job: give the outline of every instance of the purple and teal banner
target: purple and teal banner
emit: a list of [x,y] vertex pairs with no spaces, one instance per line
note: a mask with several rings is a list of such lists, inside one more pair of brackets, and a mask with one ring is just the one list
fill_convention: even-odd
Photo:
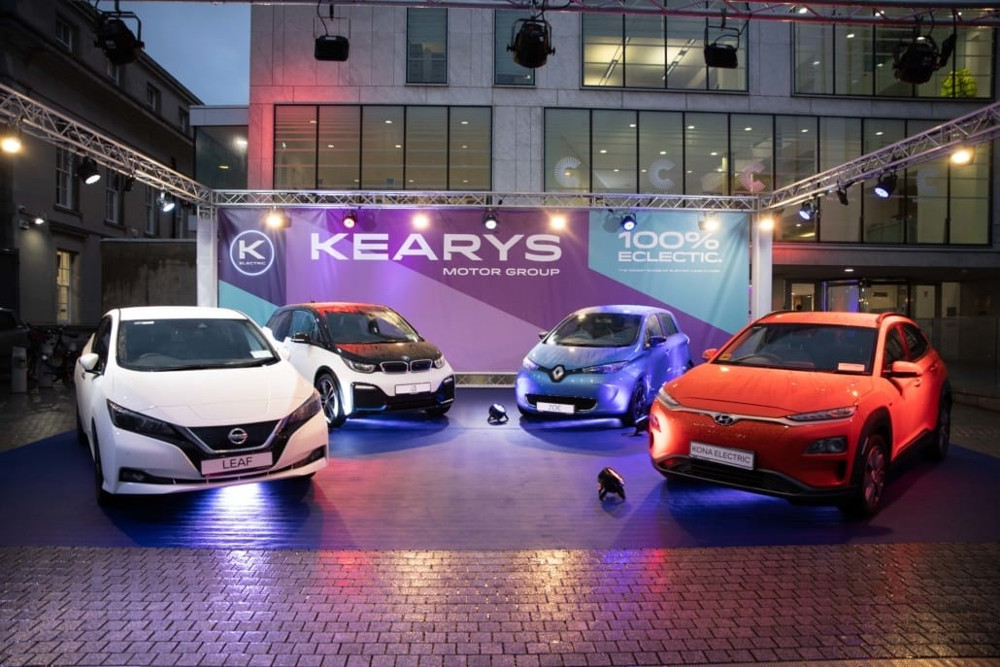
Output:
[[[715,216],[721,223],[716,231],[701,230],[702,213],[679,211],[639,211],[636,228],[625,233],[618,226],[621,213],[582,210],[565,213],[566,225],[558,230],[551,225],[549,210],[501,210],[498,229],[487,231],[482,224],[483,210],[443,209],[437,210],[393,209],[361,210],[354,228],[344,228],[344,209],[289,209],[291,223],[286,229],[272,230],[264,224],[267,209],[221,209],[219,213],[219,305],[243,311],[262,324],[279,305],[315,301],[379,302],[397,310],[427,339],[438,345],[458,372],[514,373],[542,330],[549,330],[571,311],[587,306],[613,304],[655,305],[670,309],[691,341],[696,358],[704,348],[718,346],[749,320],[749,219],[746,213],[726,212]],[[426,227],[415,227],[416,215],[426,216]]]

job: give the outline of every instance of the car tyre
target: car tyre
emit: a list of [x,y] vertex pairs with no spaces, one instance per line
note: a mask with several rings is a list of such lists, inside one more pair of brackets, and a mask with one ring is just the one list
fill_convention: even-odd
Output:
[[450,409],[452,405],[448,405],[444,406],[439,406],[425,409],[425,414],[431,418],[439,418],[444,416]]
[[337,428],[345,422],[346,418],[344,411],[339,384],[332,374],[324,372],[317,377],[315,387],[320,395],[324,415],[329,429]]
[[115,496],[107,491],[103,488],[104,474],[101,458],[98,438],[95,431],[93,438],[94,452],[93,461],[95,488],[95,497],[97,504],[101,507],[107,507],[112,506]]
[[853,496],[839,507],[840,511],[851,518],[871,517],[879,510],[885,491],[888,475],[888,457],[885,442],[881,434],[873,433],[866,437],[856,462],[853,481],[855,489]]
[[646,388],[644,380],[641,377],[633,388],[627,411],[622,417],[623,426],[631,426],[636,424],[641,418],[647,414],[646,395]]
[[950,443],[950,428],[951,406],[950,402],[946,397],[942,397],[940,401],[936,427],[933,436],[932,440],[927,451],[930,458],[935,461],[943,461],[947,455]]

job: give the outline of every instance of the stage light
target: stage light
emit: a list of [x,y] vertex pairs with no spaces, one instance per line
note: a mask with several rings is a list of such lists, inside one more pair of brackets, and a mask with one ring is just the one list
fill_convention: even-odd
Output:
[[157,203],[160,209],[164,213],[170,213],[175,207],[176,203],[174,199],[168,196],[165,192],[161,192],[157,199]]
[[718,218],[710,214],[700,218],[698,224],[699,230],[704,231],[713,232],[718,230],[720,226],[720,222]]
[[897,177],[894,171],[882,175],[877,182],[873,190],[876,196],[882,199],[886,199],[891,196],[895,188],[897,181]]
[[599,485],[598,490],[599,499],[603,500],[608,493],[613,493],[619,495],[624,501],[625,497],[624,479],[617,471],[609,467],[605,467],[600,472],[597,477]]
[[760,231],[768,232],[773,231],[775,224],[775,220],[772,215],[768,214],[761,218],[758,222],[758,227]]
[[423,230],[428,228],[430,224],[430,219],[428,215],[424,213],[417,213],[413,218],[412,223],[414,227],[419,230]]
[[950,157],[951,163],[957,165],[967,165],[972,162],[974,155],[974,150],[964,147],[960,147],[952,153]]
[[496,230],[498,226],[498,217],[495,210],[490,209],[486,211],[483,217],[483,224],[486,229],[490,231]]
[[[737,54],[742,30],[726,26],[726,17],[724,9],[721,18],[721,24],[717,26],[711,26],[706,19],[704,34],[704,45],[703,52],[705,65],[709,67],[729,69],[738,69],[738,59]],[[709,36],[710,28],[718,30],[723,34],[710,41]]]
[[23,146],[20,129],[15,125],[4,125],[0,127],[0,148],[4,153],[13,154],[20,152]]
[[545,65],[548,55],[554,54],[555,50],[551,45],[551,29],[550,24],[539,15],[524,19],[519,19],[512,24],[510,44],[507,46],[507,50],[513,52],[513,59],[515,63],[527,68],[534,69]]
[[567,224],[567,219],[565,215],[557,213],[551,216],[549,220],[550,227],[555,230],[564,230]]
[[[115,11],[111,12],[100,13],[97,24],[95,46],[100,47],[110,62],[114,65],[124,65],[135,61],[139,56],[144,45],[141,39],[141,23],[137,15],[132,12]],[[133,33],[123,19],[134,18],[138,26],[138,37]]]
[[846,186],[838,186],[836,192],[838,200],[842,205],[847,206],[849,205],[849,201]]
[[290,219],[287,215],[275,208],[272,208],[265,218],[265,222],[268,227],[272,229],[284,229],[290,227]]
[[811,201],[803,202],[798,212],[799,217],[803,220],[808,221],[812,220],[815,212],[814,206]]
[[635,215],[631,213],[627,213],[620,219],[620,228],[624,231],[631,231],[635,229],[637,225],[637,223]]
[[922,84],[928,82],[934,72],[945,66],[954,48],[957,37],[954,33],[943,41],[940,51],[931,34],[915,35],[911,41],[900,41],[894,49],[893,58],[893,65],[894,75],[898,80],[912,84]]
[[78,164],[76,170],[77,175],[85,184],[90,185],[98,182],[101,177],[96,163],[91,157],[84,157]]
[[494,403],[489,407],[488,416],[488,423],[493,424],[499,424],[506,423],[509,418],[505,408],[502,404]]
[[357,215],[354,211],[350,211],[343,216],[342,222],[343,226],[348,229],[352,229],[356,226],[357,222]]
[[[349,55],[349,39],[341,35],[329,35],[326,20],[319,11],[321,5],[317,1],[317,15],[322,23],[324,30],[324,35],[317,37],[315,41],[314,52],[314,58],[318,61],[335,61],[342,62],[347,60]],[[329,19],[335,21],[333,1],[329,6]]]

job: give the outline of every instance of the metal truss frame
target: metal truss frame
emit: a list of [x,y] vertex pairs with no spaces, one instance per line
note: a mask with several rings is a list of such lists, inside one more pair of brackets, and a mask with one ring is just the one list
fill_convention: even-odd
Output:
[[37,137],[53,145],[70,151],[82,157],[89,157],[99,164],[187,202],[196,203],[211,203],[213,199],[212,190],[131,148],[97,131],[61,112],[36,101],[0,82],[0,120],[19,129],[23,133]]
[[[337,5],[353,5],[401,7],[423,7],[509,10],[647,15],[713,19],[725,18],[734,21],[762,20],[832,24],[913,26],[924,25],[935,20],[964,27],[1000,27],[1000,14],[995,1],[905,0],[883,0],[879,2],[823,0],[811,0],[807,2],[780,1],[690,0],[667,2],[663,0],[538,0],[336,0]],[[316,5],[316,0],[270,0],[269,5]],[[179,0],[191,2],[204,2],[216,0]]]
[[966,115],[895,143],[829,170],[760,196],[760,209],[767,210],[797,204],[815,197],[836,193],[838,189],[846,189],[853,185],[879,176],[888,172],[895,172],[916,164],[927,162],[943,156],[960,146],[972,146],[992,140],[1000,135],[1000,101]]

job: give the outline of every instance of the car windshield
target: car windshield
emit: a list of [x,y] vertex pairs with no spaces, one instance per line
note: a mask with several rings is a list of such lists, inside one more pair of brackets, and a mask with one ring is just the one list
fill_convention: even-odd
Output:
[[397,312],[390,310],[376,310],[361,312],[330,312],[325,315],[326,324],[333,344],[371,344],[405,342],[416,342],[421,340],[419,334]]
[[118,332],[116,357],[118,365],[132,370],[153,372],[213,368],[225,368],[259,366],[276,363],[279,359],[259,331],[249,321],[237,319],[201,319],[150,319],[122,322]]
[[588,347],[622,347],[634,344],[639,333],[642,319],[640,315],[619,313],[602,313],[597,312],[571,316],[558,325],[545,340],[546,344]]
[[765,324],[750,328],[723,350],[714,363],[747,366],[759,366],[826,372],[870,374],[872,366],[877,330],[872,328],[809,324]]

